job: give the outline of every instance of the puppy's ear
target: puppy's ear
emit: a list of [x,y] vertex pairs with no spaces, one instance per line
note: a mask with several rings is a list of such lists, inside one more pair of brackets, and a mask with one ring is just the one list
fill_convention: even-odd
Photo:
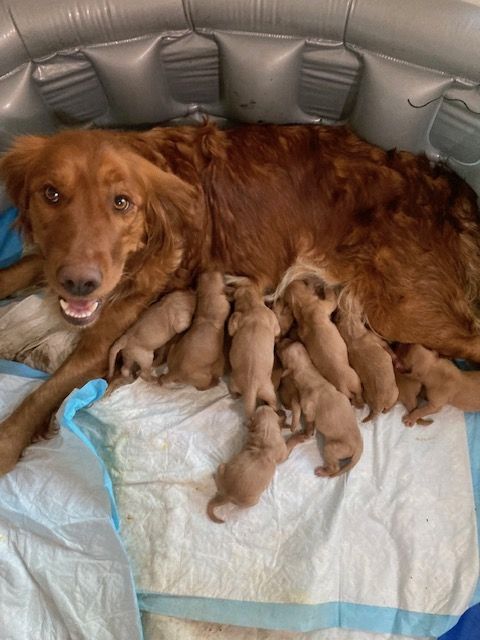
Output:
[[12,147],[0,160],[0,178],[5,182],[7,193],[15,205],[22,209],[28,208],[28,177],[35,166],[41,151],[44,148],[47,138],[40,136],[23,136],[16,139]]

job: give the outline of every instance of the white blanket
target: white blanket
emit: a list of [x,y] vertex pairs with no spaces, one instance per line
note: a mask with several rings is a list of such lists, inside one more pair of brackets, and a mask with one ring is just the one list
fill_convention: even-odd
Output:
[[[54,438],[37,443],[28,449],[14,471],[0,479],[0,638],[7,640],[140,640],[141,633],[130,569],[124,549],[112,522],[110,498],[104,487],[102,469],[96,456],[71,432],[65,429]],[[8,415],[20,399],[39,384],[38,380],[0,373],[0,419]],[[25,375],[26,369],[9,366],[9,370]]]

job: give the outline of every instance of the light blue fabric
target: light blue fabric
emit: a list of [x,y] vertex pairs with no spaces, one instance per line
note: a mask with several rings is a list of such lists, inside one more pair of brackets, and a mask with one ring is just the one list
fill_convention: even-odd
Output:
[[32,368],[22,363],[10,361],[4,359],[0,359],[0,373],[4,373],[10,375],[15,375],[20,377],[31,378],[46,379],[50,377],[48,373]]
[[112,514],[112,519],[117,532],[120,528],[120,521],[117,506],[115,500],[112,483],[110,476],[103,460],[99,455],[92,443],[78,426],[75,421],[75,417],[78,411],[81,411],[103,396],[107,387],[106,381],[102,379],[97,379],[89,382],[80,389],[75,389],[61,406],[57,415],[60,425],[67,428],[75,434],[96,456],[103,471],[104,486],[108,493],[110,499]]
[[[472,484],[476,508],[477,524],[477,531],[480,549],[480,413],[465,413],[466,422],[472,478]],[[480,578],[475,593],[472,599],[472,605],[480,602]],[[479,640],[480,638],[480,629],[479,631]]]
[[457,622],[459,616],[436,615],[406,611],[385,607],[377,607],[341,602],[312,605],[281,603],[267,603],[201,598],[189,598],[139,592],[138,596],[141,610],[164,615],[203,621],[215,621],[220,623],[279,630],[307,632],[317,629],[339,627],[377,633],[390,633],[421,637],[440,634],[449,629]]
[[10,208],[0,214],[0,268],[4,268],[14,263],[21,257],[22,251],[22,241],[19,232],[12,226],[16,220],[17,214],[17,210],[14,208]]

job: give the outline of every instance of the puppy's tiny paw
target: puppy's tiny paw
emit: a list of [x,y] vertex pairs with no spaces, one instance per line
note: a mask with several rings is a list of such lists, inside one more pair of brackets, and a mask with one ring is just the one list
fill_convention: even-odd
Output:
[[402,418],[402,421],[406,427],[413,427],[415,423],[416,422],[409,418],[409,413]]
[[327,468],[320,466],[319,466],[315,468],[314,472],[316,476],[321,477],[328,477],[332,474],[331,473]]

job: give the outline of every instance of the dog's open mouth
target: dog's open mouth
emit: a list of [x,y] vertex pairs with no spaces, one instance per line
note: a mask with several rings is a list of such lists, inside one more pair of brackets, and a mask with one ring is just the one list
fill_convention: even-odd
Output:
[[99,299],[95,300],[75,299],[77,298],[67,300],[61,297],[59,297],[59,303],[63,317],[70,323],[79,326],[84,326],[93,322],[97,317],[99,313],[101,305],[101,301]]

